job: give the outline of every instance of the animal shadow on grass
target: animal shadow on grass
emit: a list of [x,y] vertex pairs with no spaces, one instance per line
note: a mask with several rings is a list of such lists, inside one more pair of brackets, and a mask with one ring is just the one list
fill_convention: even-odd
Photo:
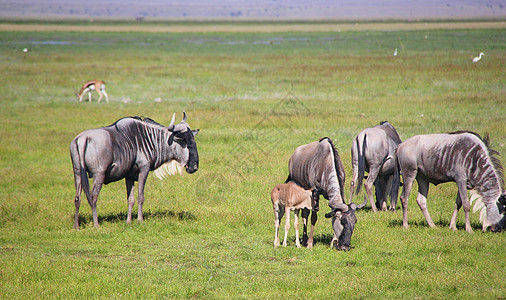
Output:
[[[414,221],[408,221],[408,225],[411,227],[423,227],[430,228],[425,220],[416,220]],[[440,218],[439,220],[434,222],[437,227],[444,227],[448,228],[450,223],[450,221],[445,219]],[[400,220],[393,220],[389,221],[388,227],[392,228],[397,227],[402,227],[403,223],[402,219],[398,219]],[[480,230],[482,229],[482,225],[480,223],[476,222],[471,222],[471,226],[473,230]],[[457,221],[457,222],[456,226],[458,230],[465,230],[465,223]]]
[[313,241],[314,245],[318,244],[322,244],[329,245],[330,243],[333,238],[333,234],[329,234],[331,233],[327,234],[320,234],[316,235],[313,237]]
[[[149,219],[175,218],[181,221],[191,221],[196,220],[196,216],[191,212],[185,211],[181,211],[177,212],[170,210],[158,210],[154,211],[148,210],[143,213],[144,220]],[[98,215],[99,224],[106,222],[113,223],[122,221],[126,222],[127,216],[127,212],[120,212],[118,213],[111,213],[103,215]],[[80,214],[79,219],[79,223],[82,225],[93,224],[93,218],[91,214]],[[138,211],[132,211],[132,216],[136,216]]]

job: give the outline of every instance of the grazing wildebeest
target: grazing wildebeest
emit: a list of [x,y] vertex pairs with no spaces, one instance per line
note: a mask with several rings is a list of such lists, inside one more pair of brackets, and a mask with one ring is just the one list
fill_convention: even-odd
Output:
[[[78,135],[70,144],[70,152],[73,165],[76,193],[75,200],[75,217],[74,228],[79,228],[78,216],[81,199],[81,193],[83,188],[92,210],[94,225],[99,227],[96,206],[98,196],[103,184],[107,184],[125,178],[127,192],[128,208],[127,223],[131,222],[131,213],[135,200],[133,190],[135,181],[138,181],[138,220],[143,221],[142,207],[144,200],[144,188],[149,172],[154,170],[174,160],[186,168],[187,173],[193,173],[197,171],[199,161],[197,147],[194,137],[199,130],[191,130],[186,121],[187,117],[185,112],[182,121],[174,125],[175,115],[174,113],[170,125],[166,127],[148,118],[130,117],[120,119],[110,126],[97,129],[87,130]],[[88,176],[93,179],[93,187],[90,195]]]
[[336,248],[342,250],[349,250],[351,238],[357,219],[355,215],[355,211],[365,206],[367,202],[365,198],[363,203],[359,205],[352,203],[349,206],[345,204],[339,204],[343,207],[340,211],[336,211],[335,214],[331,213],[332,217],[332,224],[334,231],[334,235],[332,240],[329,246],[333,247],[334,243],[337,242]]
[[[338,249],[347,250],[351,249],[349,245],[356,220],[353,206],[344,204],[344,190],[345,174],[343,164],[331,139],[326,137],[319,141],[305,145],[299,146],[289,160],[289,175],[286,182],[292,181],[307,190],[311,190],[315,189],[329,201],[329,205],[332,209],[331,213],[326,214],[326,218],[335,216],[340,220],[337,222],[343,226],[333,226],[334,232],[339,239]],[[339,210],[343,214],[336,214]],[[343,232],[347,234],[342,235]]]
[[379,204],[379,209],[387,210],[387,195],[390,195],[390,210],[395,210],[400,182],[399,177],[394,175],[394,168],[395,164],[394,157],[395,149],[402,142],[395,128],[387,120],[374,127],[365,129],[356,136],[352,144],[351,151],[353,173],[350,188],[350,203],[352,203],[353,193],[360,194],[365,170],[369,173],[364,186],[373,211],[376,212],[377,208],[373,201],[372,191],[373,183],[376,188],[377,203]]
[[469,216],[470,206],[467,194],[467,189],[473,190],[481,199],[486,209],[487,217],[483,225],[483,231],[490,225],[493,231],[500,231],[506,227],[506,217],[503,212],[506,201],[506,194],[503,190],[502,168],[499,161],[495,156],[497,152],[489,148],[488,135],[483,140],[477,133],[466,131],[459,131],[446,134],[439,134],[419,135],[412,137],[398,146],[396,153],[396,173],[400,167],[404,183],[401,198],[403,210],[403,227],[408,228],[407,211],[408,199],[414,179],[418,182],[418,191],[417,202],[422,211],[429,226],[435,226],[427,210],[427,198],[429,183],[438,184],[448,182],[456,182],[458,190],[454,212],[450,224],[451,229],[456,230],[456,220],[458,211],[462,205],[464,206],[466,231],[472,232]]
[[275,216],[275,232],[274,247],[279,246],[279,232],[280,222],[284,214],[286,214],[285,233],[283,242],[283,246],[287,246],[287,237],[290,226],[290,211],[294,210],[294,222],[296,242],[296,246],[300,249],[301,245],[299,240],[298,221],[299,212],[302,208],[302,215],[304,227],[304,236],[307,237],[307,219],[309,214],[309,210],[313,210],[311,217],[311,226],[309,238],[306,243],[308,248],[312,248],[313,244],[313,236],[315,224],[317,220],[317,211],[314,211],[315,204],[319,197],[317,190],[306,190],[292,182],[282,184],[278,184],[271,190],[271,199]]

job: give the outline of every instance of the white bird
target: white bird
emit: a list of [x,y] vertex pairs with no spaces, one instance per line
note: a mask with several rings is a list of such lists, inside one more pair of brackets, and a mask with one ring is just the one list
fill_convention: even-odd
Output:
[[396,48],[393,55],[396,56],[397,56],[397,48]]
[[473,58],[472,62],[474,63],[480,61],[482,57],[484,54],[482,51],[479,55],[479,57],[477,57]]
[[29,52],[28,51],[28,48],[24,48],[22,51],[25,53]]

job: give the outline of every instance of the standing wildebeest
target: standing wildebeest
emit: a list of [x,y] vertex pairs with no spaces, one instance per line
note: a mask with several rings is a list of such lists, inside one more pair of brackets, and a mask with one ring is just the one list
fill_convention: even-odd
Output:
[[388,195],[390,195],[390,210],[395,210],[400,182],[399,177],[394,175],[395,163],[394,159],[395,149],[402,142],[395,128],[387,120],[374,127],[365,129],[356,136],[352,144],[351,153],[353,174],[350,189],[350,203],[352,203],[354,188],[356,194],[360,193],[365,171],[369,173],[364,186],[373,211],[376,212],[377,208],[373,201],[372,192],[373,183],[376,188],[377,203],[379,204],[379,209],[387,210],[386,200]]
[[[76,193],[75,200],[75,219],[74,228],[79,228],[78,216],[81,199],[81,193],[83,188],[92,210],[94,225],[99,227],[96,206],[98,196],[102,185],[125,178],[127,192],[128,208],[127,223],[131,222],[131,213],[135,200],[133,190],[135,181],[139,181],[138,192],[138,220],[143,221],[142,207],[144,200],[144,188],[149,172],[175,160],[181,165],[185,167],[187,172],[191,174],[197,171],[199,162],[197,147],[194,137],[199,130],[192,131],[186,121],[186,112],[182,120],[179,124],[174,124],[175,114],[173,116],[169,126],[165,127],[148,118],[130,117],[120,119],[110,126],[97,129],[87,130],[78,135],[70,144],[70,152],[73,165]],[[88,176],[93,179],[93,188],[90,195]]]
[[454,212],[450,224],[451,229],[456,230],[456,220],[458,211],[462,205],[464,206],[466,231],[472,232],[469,216],[470,206],[466,188],[470,189],[480,197],[486,209],[487,216],[483,226],[483,231],[491,225],[493,231],[500,231],[506,227],[506,217],[503,213],[506,202],[506,194],[503,190],[502,168],[499,161],[495,156],[498,152],[489,149],[488,136],[483,139],[477,134],[469,131],[460,131],[447,134],[435,134],[414,136],[399,145],[396,152],[397,172],[399,167],[403,177],[404,184],[401,199],[403,210],[403,227],[408,228],[407,213],[408,199],[414,179],[419,183],[417,201],[430,227],[435,226],[428,212],[426,201],[429,187],[429,183],[437,184],[452,181],[457,183],[458,191]]
[[[278,184],[271,190],[271,199],[275,216],[275,232],[274,247],[279,246],[279,232],[280,222],[284,214],[286,214],[285,231],[283,246],[287,246],[287,237],[290,226],[290,211],[294,210],[294,224],[296,241],[296,245],[299,249],[301,245],[299,240],[298,221],[299,212],[302,208],[302,216],[304,228],[304,235],[303,242],[307,244],[308,249],[313,247],[313,236],[315,224],[317,220],[317,211],[314,210],[316,202],[319,197],[317,190],[306,190],[292,182],[282,184]],[[307,220],[310,208],[313,211],[311,215],[311,226],[309,238],[306,243],[304,239],[307,238]]]
[[319,141],[305,145],[299,146],[289,160],[289,175],[286,182],[292,181],[307,190],[311,190],[315,189],[327,199],[329,200],[329,205],[332,209],[331,213],[326,214],[326,217],[334,217],[339,210],[342,213],[337,215],[339,222],[333,222],[333,227],[335,235],[339,240],[338,249],[349,250],[351,238],[356,221],[355,210],[362,207],[354,204],[346,205],[343,200],[344,198],[344,190],[345,174],[342,162],[335,147],[330,138],[326,137]]

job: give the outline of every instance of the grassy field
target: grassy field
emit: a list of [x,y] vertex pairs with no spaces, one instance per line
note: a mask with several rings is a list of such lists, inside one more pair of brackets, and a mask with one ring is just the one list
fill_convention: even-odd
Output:
[[[334,140],[348,175],[345,192],[348,198],[351,139],[361,130],[389,119],[404,140],[414,135],[465,129],[490,134],[493,147],[501,153],[500,159],[506,163],[506,29],[457,29],[405,30],[363,30],[344,32],[227,32],[183,33],[35,31],[2,31],[0,37],[0,298],[274,298],[283,297],[319,299],[323,298],[496,299],[506,295],[504,280],[506,235],[481,232],[477,213],[471,216],[474,234],[464,232],[463,211],[459,216],[457,233],[448,229],[457,190],[453,183],[430,187],[427,205],[438,228],[428,228],[412,193],[409,205],[409,230],[403,230],[401,211],[372,213],[369,207],[357,213],[358,221],[349,252],[340,252],[328,247],[332,234],[331,223],[322,216],[328,209],[324,198],[316,230],[316,243],[314,249],[295,249],[293,228],[288,247],[273,249],[274,219],[269,194],[274,185],[286,180],[288,160],[296,147],[329,135]],[[121,117],[136,115],[150,117],[167,126],[174,111],[181,119],[183,110],[188,113],[188,124],[201,130],[196,139],[200,157],[199,172],[161,181],[150,175],[146,186],[145,221],[125,225],[127,205],[124,181],[104,186],[97,203],[101,229],[93,228],[90,208],[84,200],[81,207],[81,231],[72,230],[74,187],[68,144],[80,131],[109,125]],[[72,92],[86,80],[96,78],[106,81],[111,103],[95,103],[78,103]],[[470,60],[484,50],[486,56],[476,65]],[[400,55],[392,56],[396,47]]]

